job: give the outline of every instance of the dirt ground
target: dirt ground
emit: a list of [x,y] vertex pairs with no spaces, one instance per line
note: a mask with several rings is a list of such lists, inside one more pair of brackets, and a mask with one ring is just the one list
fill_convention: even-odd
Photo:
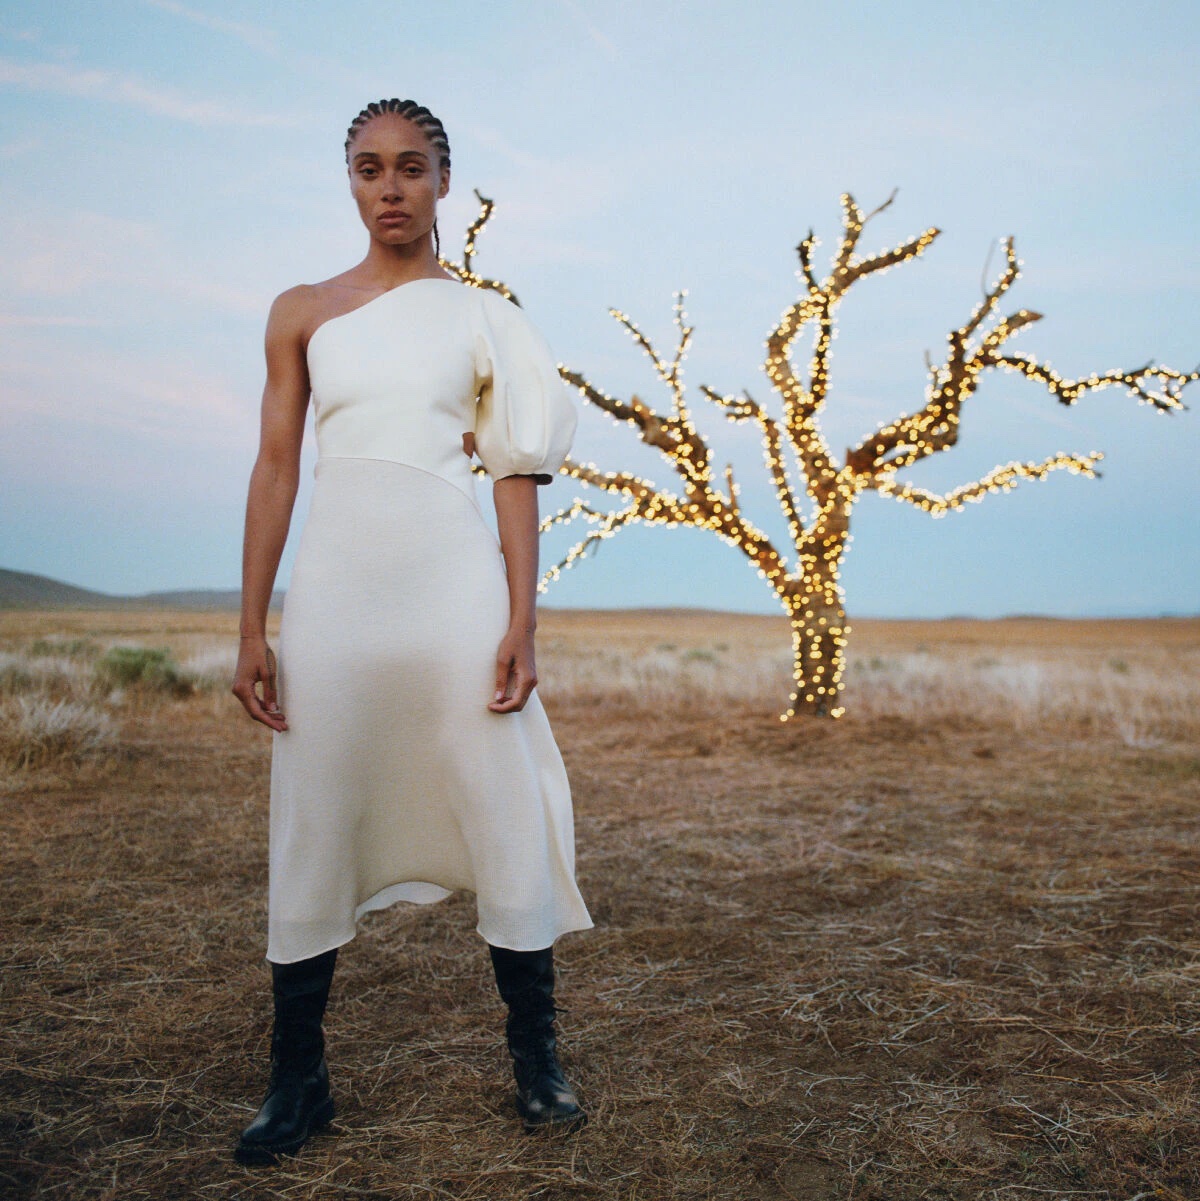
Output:
[[[3,777],[3,1030],[0,1034],[0,1190],[4,1197],[151,1201],[213,1198],[702,1201],[851,1201],[1200,1198],[1199,713],[1200,619],[1114,622],[855,622],[852,690],[846,718],[778,721],[788,654],[786,627],[776,619],[679,613],[588,614],[544,611],[539,629],[540,688],[573,783],[578,879],[596,926],[558,941],[561,1059],[591,1117],[576,1134],[524,1135],[513,1108],[501,1008],[469,895],[370,914],[340,956],[326,1024],[337,1120],[279,1169],[243,1169],[229,1158],[236,1135],[263,1099],[271,1009],[265,951],[267,806],[271,734],[249,722],[223,685],[172,691],[133,687],[97,698],[119,731],[106,750],[9,767]],[[0,647],[19,657],[39,638],[171,647],[181,656],[237,642],[231,614],[0,613]],[[1060,714],[1029,698],[1057,669],[1087,683]],[[999,664],[1008,690],[960,687],[969,668],[992,680]],[[738,685],[736,665],[763,662],[766,684]],[[9,693],[52,688],[11,667]],[[657,675],[639,690],[639,664],[655,656]],[[1087,710],[1102,692],[1121,709]]]

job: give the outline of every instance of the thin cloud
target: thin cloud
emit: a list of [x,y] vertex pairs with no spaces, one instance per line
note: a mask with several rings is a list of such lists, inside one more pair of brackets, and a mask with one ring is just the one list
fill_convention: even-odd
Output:
[[81,210],[52,230],[54,214],[43,212],[36,219],[26,214],[10,216],[0,234],[0,258],[4,263],[5,288],[11,297],[61,298],[80,295],[98,286],[125,279],[160,254],[161,237],[156,229],[145,223]]
[[252,48],[273,55],[279,54],[278,37],[274,31],[212,15],[173,0],[142,0],[145,5],[182,18],[215,32],[231,36]]
[[0,375],[7,395],[6,420],[10,427],[20,418],[22,428],[30,429],[30,422],[49,417],[112,432],[122,431],[169,445],[251,445],[259,427],[257,398],[220,373],[182,360],[176,352],[155,357],[58,340],[52,361],[31,346],[25,353],[10,356]]
[[334,58],[325,58],[284,45],[277,31],[214,15],[173,0],[141,0],[144,5],[237,41],[260,54],[279,62],[295,75],[308,77],[313,82],[319,81],[342,88],[361,86],[361,74]]
[[109,296],[114,287],[144,292],[144,303],[153,304],[156,296],[193,301],[218,312],[260,320],[270,295],[239,285],[245,271],[224,282],[213,278],[211,265],[181,269],[181,264],[190,262],[191,249],[173,243],[168,231],[147,222],[130,220],[82,210],[71,213],[71,221],[48,207],[35,220],[27,216],[12,218],[0,231],[0,255],[5,289],[14,307],[27,298],[56,301],[74,297],[97,298],[102,291]]
[[196,125],[279,126],[296,124],[295,119],[262,112],[236,109],[212,101],[192,99],[145,83],[133,77],[116,72],[50,63],[23,63],[0,58],[0,83],[24,88],[30,91],[69,95],[131,105],[144,111]]

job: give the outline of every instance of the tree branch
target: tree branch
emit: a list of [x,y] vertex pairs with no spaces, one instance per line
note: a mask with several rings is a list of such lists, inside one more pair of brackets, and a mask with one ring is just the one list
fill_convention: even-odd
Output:
[[777,422],[744,390],[742,397],[723,395],[703,384],[700,391],[711,401],[724,409],[726,415],[734,424],[753,419],[758,423],[763,439],[764,460],[772,479],[781,511],[787,524],[793,545],[797,545],[805,530],[797,509],[795,497],[783,455],[782,433]]
[[1006,263],[1005,270],[992,288],[987,291],[965,325],[959,331],[964,341],[973,334],[985,318],[997,305],[1000,297],[1010,289],[1020,274],[1018,261],[1016,257],[1014,238],[1010,236],[1002,240],[1005,247]]
[[811,257],[813,249],[820,244],[811,226],[807,235],[796,247],[801,266],[801,273],[809,291],[814,292],[818,291],[820,286],[817,281],[813,272]]
[[607,513],[599,513],[589,510],[599,522],[599,527],[591,531],[570,549],[563,558],[544,573],[537,587],[539,593],[545,592],[549,584],[586,554],[588,548],[613,535],[621,528],[638,519],[636,503],[628,508]]
[[502,281],[490,279],[475,272],[472,265],[476,247],[475,240],[486,224],[494,210],[494,201],[484,197],[477,189],[473,189],[475,195],[480,202],[480,213],[468,227],[464,239],[463,262],[457,262],[447,257],[442,257],[438,260],[446,267],[453,271],[463,282],[479,288],[498,291],[507,299],[520,307],[517,297]]
[[679,499],[661,491],[651,482],[629,473],[621,472],[605,472],[590,463],[580,463],[568,458],[560,469],[560,473],[578,479],[584,483],[612,493],[641,498],[652,496],[661,496],[667,498],[676,505],[683,505]]
[[593,509],[581,500],[577,498],[570,506],[540,520],[538,528],[539,533],[545,533],[557,524],[568,524],[578,516],[584,516],[585,520],[594,520],[604,516],[603,512]]
[[899,246],[866,259],[852,260],[853,253],[867,221],[890,206],[898,190],[894,188],[888,199],[864,216],[851,195],[843,192],[841,199],[843,210],[843,231],[838,253],[830,277],[825,281],[823,290],[836,302],[853,283],[869,274],[883,270],[922,253],[941,232],[933,226]]
[[746,555],[760,570],[775,589],[777,580],[788,578],[787,565],[766,534],[740,513],[735,496],[727,497],[709,487],[693,490],[684,498],[659,489],[650,482],[626,473],[603,472],[593,464],[581,464],[567,459],[561,472],[592,486],[630,498],[633,502],[628,508],[629,520],[684,526],[710,530]]
[[964,502],[981,500],[987,493],[1012,489],[1022,479],[1041,479],[1054,470],[1065,469],[1094,478],[1101,474],[1093,469],[1095,464],[1104,457],[1100,451],[1085,455],[1076,455],[1060,452],[1039,463],[1028,462],[1024,463],[1011,462],[995,468],[979,480],[959,487],[941,496],[921,488],[899,483],[892,478],[880,482],[876,489],[881,495],[910,503],[938,517],[953,509],[961,509]]
[[[1005,239],[1007,264],[1004,272],[975,308],[967,322],[947,337],[950,347],[945,364],[931,365],[927,404],[916,413],[904,415],[887,425],[879,428],[846,454],[847,467],[857,476],[868,476],[882,470],[893,471],[953,446],[957,441],[959,416],[963,402],[976,391],[980,372],[992,362],[992,351],[1024,326],[1039,319],[1039,314],[1023,310],[1002,322],[985,337],[981,348],[970,355],[967,350],[968,340],[1020,274],[1012,237]],[[893,451],[899,451],[893,458],[885,459]]]
[[[820,319],[830,303],[827,292],[820,290],[804,297],[786,310],[767,340],[767,355],[764,368],[773,388],[781,398],[785,430],[802,467],[807,490],[815,504],[821,504],[822,489],[836,473],[829,450],[815,424],[816,413],[825,396],[824,379],[817,389],[811,389],[800,380],[790,360],[791,345],[803,326],[814,319]],[[822,372],[827,349],[820,344],[822,338],[828,339],[832,336],[827,332],[818,336],[818,348],[814,353],[811,369],[815,374]],[[822,329],[828,331],[828,323],[823,323]]]
[[[1177,396],[1187,383],[1200,380],[1200,369],[1185,373],[1165,367],[1153,367],[1151,363],[1131,371],[1114,370],[1072,380],[1061,377],[1047,364],[1039,363],[1030,356],[1011,355],[1007,356],[989,356],[988,363],[1018,371],[1027,377],[1042,382],[1061,403],[1072,406],[1082,394],[1116,385],[1123,386],[1143,404],[1150,404],[1160,411],[1183,410],[1189,408]],[[1142,381],[1154,378],[1162,380],[1163,386],[1159,392],[1143,388]]]
[[[851,285],[869,274],[883,270],[924,252],[941,232],[934,226],[895,248],[858,261],[852,257],[866,222],[892,204],[897,189],[885,201],[865,217],[850,193],[842,193],[843,232],[830,276],[818,288],[813,275],[809,256],[814,242],[811,232],[798,248],[809,293],[786,311],[767,343],[766,372],[783,403],[785,428],[803,470],[807,492],[815,505],[823,507],[836,487],[840,471],[833,465],[831,452],[815,420],[828,395],[830,349],[834,333],[834,308]],[[813,320],[818,326],[809,367],[809,381],[806,386],[798,378],[790,360],[791,345],[802,327]]]
[[610,396],[594,386],[580,373],[565,367],[559,367],[559,373],[562,378],[580,391],[584,398],[618,420],[629,422],[638,426],[640,430],[644,430],[649,420],[657,415],[643,404],[635,393],[631,398],[631,402],[627,404]]
[[673,460],[676,470],[687,482],[689,487],[708,487],[711,480],[710,457],[708,447],[696,429],[687,406],[681,368],[681,363],[691,339],[692,327],[686,325],[682,301],[684,292],[675,293],[674,322],[680,332],[674,359],[668,363],[655,349],[650,341],[627,314],[615,308],[609,311],[624,327],[652,361],[657,374],[671,389],[673,416],[666,418],[643,406],[638,420],[643,440],[656,447]]

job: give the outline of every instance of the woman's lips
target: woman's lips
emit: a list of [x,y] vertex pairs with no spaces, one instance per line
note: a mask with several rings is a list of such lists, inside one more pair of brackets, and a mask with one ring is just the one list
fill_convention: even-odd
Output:
[[409,219],[409,214],[398,212],[388,212],[380,215],[378,219],[382,224],[397,224]]

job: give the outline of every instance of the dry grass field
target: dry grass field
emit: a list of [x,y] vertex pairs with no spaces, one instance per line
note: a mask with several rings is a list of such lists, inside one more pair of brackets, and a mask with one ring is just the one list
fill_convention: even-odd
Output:
[[782,619],[679,613],[545,612],[539,634],[540,689],[573,780],[579,879],[597,928],[559,941],[562,1059],[592,1117],[577,1134],[523,1135],[513,1109],[502,1013],[469,895],[370,915],[340,957],[326,1024],[338,1119],[278,1170],[241,1169],[228,1152],[263,1096],[269,1035],[265,926],[269,732],[248,722],[228,691],[237,619],[221,613],[0,612],[0,771],[4,816],[0,1192],[6,1198],[516,1201],[522,1199],[850,1201],[1200,1198],[1200,854],[1200,620],[855,622],[844,719],[779,723],[790,662]]

